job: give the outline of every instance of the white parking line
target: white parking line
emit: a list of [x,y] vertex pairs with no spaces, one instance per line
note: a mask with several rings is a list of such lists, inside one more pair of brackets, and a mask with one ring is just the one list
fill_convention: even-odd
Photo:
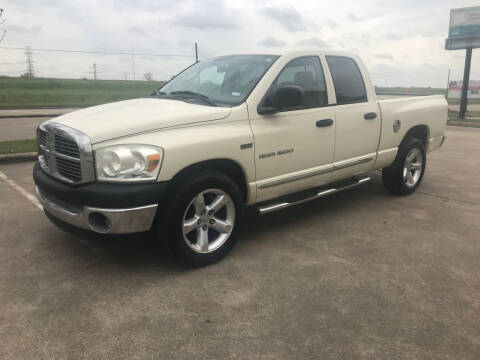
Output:
[[7,182],[9,184],[27,199],[32,203],[39,209],[43,211],[43,208],[36,197],[23,188],[17,184],[12,180],[5,175],[1,170],[0,173],[0,178]]

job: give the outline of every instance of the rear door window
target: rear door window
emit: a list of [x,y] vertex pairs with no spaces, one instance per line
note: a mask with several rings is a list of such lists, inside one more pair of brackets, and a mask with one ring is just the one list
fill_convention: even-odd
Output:
[[362,102],[367,102],[367,97],[366,90],[363,78],[357,65],[353,59],[341,56],[325,56],[333,79],[337,102],[338,105]]

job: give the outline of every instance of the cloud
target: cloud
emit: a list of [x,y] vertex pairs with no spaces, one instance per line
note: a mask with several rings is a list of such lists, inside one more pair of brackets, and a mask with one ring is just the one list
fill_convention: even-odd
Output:
[[25,27],[20,25],[10,25],[6,27],[7,31],[16,32],[16,33],[25,34],[30,34],[35,35],[40,33],[42,29],[42,27],[38,25],[31,26],[30,28]]
[[378,53],[380,54],[376,54],[372,55],[376,58],[381,59],[386,59],[393,60],[393,55],[388,53]]
[[340,25],[338,23],[332,20],[330,20],[327,22],[328,26],[330,26],[332,28],[336,28]]
[[239,27],[237,17],[230,13],[223,0],[207,0],[209,1],[195,2],[193,6],[183,11],[178,15],[175,18],[172,22],[172,24],[183,27],[198,29],[234,29]]
[[360,20],[360,18],[356,15],[352,13],[349,13],[347,16],[348,19],[353,22],[356,22]]
[[317,37],[314,37],[310,38],[298,41],[297,44],[299,46],[311,46],[321,48],[325,48],[329,47],[327,43],[321,39]]
[[[462,79],[464,63],[464,52],[446,51],[442,48],[447,35],[451,0],[408,0],[393,2],[389,0],[372,0],[340,2],[336,0],[303,0],[298,4],[291,1],[219,0],[113,0],[109,1],[53,0],[3,0],[1,6],[6,10],[3,28],[8,30],[1,46],[22,47],[29,44],[34,48],[56,48],[62,49],[130,52],[133,46],[136,53],[145,53],[182,55],[157,57],[135,56],[135,70],[137,75],[149,72],[157,79],[166,79],[194,62],[194,45],[197,41],[201,59],[216,55],[269,49],[273,50],[288,46],[313,49],[328,47],[355,53],[362,57],[369,70],[375,70],[376,85],[422,85],[443,86],[449,67],[453,79]],[[42,52],[34,51],[35,68],[41,76],[78,78],[90,76],[90,64],[96,62],[102,79],[106,79],[133,78],[132,56]],[[1,50],[0,55],[0,74],[20,74],[24,69],[24,52]],[[480,78],[480,62],[472,61],[471,79]],[[472,6],[474,0],[457,0],[457,7]],[[379,64],[390,64],[392,69],[376,69]],[[433,66],[425,70],[423,66],[427,61]]]
[[277,38],[271,37],[267,37],[258,44],[265,46],[266,47],[283,47],[287,44],[284,41],[276,39]]
[[291,32],[295,32],[304,31],[308,28],[307,24],[303,17],[295,8],[291,7],[275,8],[277,7],[266,7],[262,12],[262,13],[282,26],[286,29]]
[[234,19],[224,18],[221,17],[217,18],[216,17],[206,18],[199,17],[195,14],[187,14],[189,15],[180,16],[175,19],[172,24],[180,26],[193,28],[198,29],[233,29],[238,27],[238,25]]
[[404,36],[397,33],[389,32],[387,34],[386,32],[386,37],[391,40],[400,40],[404,38]]
[[146,36],[149,34],[138,26],[134,26],[129,28],[129,32],[135,35],[139,35]]

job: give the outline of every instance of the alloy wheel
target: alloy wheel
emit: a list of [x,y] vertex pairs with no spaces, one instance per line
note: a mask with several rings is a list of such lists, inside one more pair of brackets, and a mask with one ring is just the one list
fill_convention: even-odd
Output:
[[233,201],[227,193],[219,189],[209,189],[199,193],[191,200],[184,213],[182,224],[182,232],[184,240],[188,247],[194,251],[200,253],[211,253],[220,247],[227,241],[231,234],[235,223],[235,206]]

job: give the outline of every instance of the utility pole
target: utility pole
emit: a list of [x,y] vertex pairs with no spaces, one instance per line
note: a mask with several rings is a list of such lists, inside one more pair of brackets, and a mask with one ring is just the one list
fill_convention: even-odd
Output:
[[[3,40],[7,31],[8,30],[4,29],[3,32],[0,33],[0,43]],[[4,10],[5,9],[0,9],[0,24],[1,24],[5,23],[5,19],[1,20]]]
[[33,79],[34,75],[33,55],[33,54],[30,46],[26,46],[25,48],[26,62],[26,76]]
[[134,53],[134,49],[133,45],[131,45],[131,49],[132,63],[133,76],[133,80],[135,80],[135,64]]
[[198,46],[196,42],[195,43],[195,63],[196,63],[200,62],[198,60]]
[[125,80],[127,80],[127,72],[124,73]]
[[450,83],[450,67],[448,71],[447,81],[446,94],[446,98],[448,102],[449,87]]
[[96,63],[93,63],[93,68],[94,80],[97,80],[97,72]]
[[471,63],[472,53],[472,47],[468,47],[466,50],[466,56],[465,61],[464,74],[462,90],[461,96],[460,109],[459,118],[464,119],[467,109],[467,100],[469,83]]

